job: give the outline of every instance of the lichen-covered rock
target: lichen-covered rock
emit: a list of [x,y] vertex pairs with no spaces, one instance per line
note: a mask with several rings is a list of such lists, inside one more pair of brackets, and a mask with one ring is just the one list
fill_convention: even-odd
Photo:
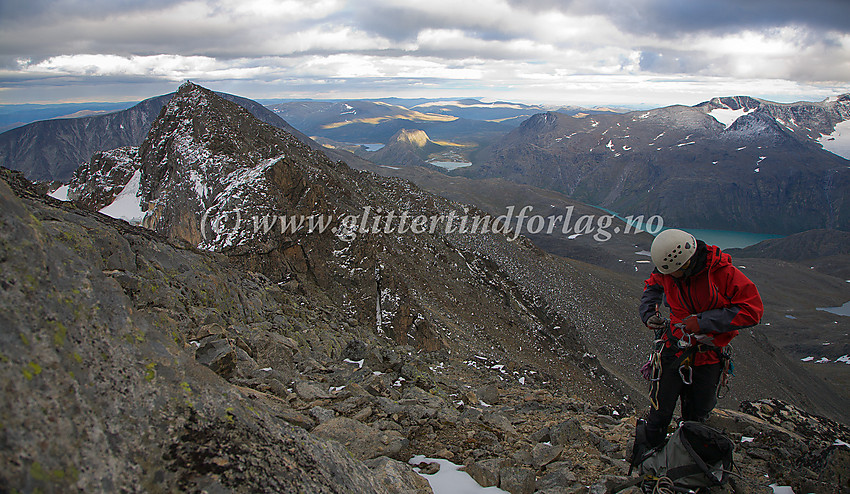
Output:
[[337,441],[347,448],[354,457],[362,460],[385,456],[393,458],[406,446],[409,441],[394,431],[381,431],[357,421],[346,417],[336,417],[315,427],[312,432],[317,436]]
[[376,476],[380,484],[386,487],[388,491],[399,494],[432,494],[433,492],[428,481],[418,474],[414,472],[408,464],[383,456],[363,462],[369,467]]
[[[212,303],[229,318],[241,318],[253,304],[263,305],[261,291],[240,300],[234,296],[243,280],[241,275],[211,261],[210,257],[174,247],[150,233],[104,217],[82,213],[69,206],[56,207],[20,197],[0,179],[0,360],[2,441],[0,445],[0,490],[55,492],[163,492],[213,490],[221,492],[388,492],[369,469],[355,460],[340,446],[320,440],[279,418],[287,415],[288,405],[270,395],[231,385],[195,359],[195,346],[187,344],[197,325],[180,323],[192,319],[185,305]],[[115,278],[125,273],[105,269],[113,252],[95,239],[117,234],[126,240],[137,261],[132,265],[133,292]],[[170,294],[176,298],[138,296],[140,292]]]

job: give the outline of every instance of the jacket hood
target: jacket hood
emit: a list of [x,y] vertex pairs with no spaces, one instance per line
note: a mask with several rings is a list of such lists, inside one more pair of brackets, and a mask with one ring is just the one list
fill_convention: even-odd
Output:
[[715,268],[732,265],[732,259],[730,255],[721,251],[719,247],[712,245],[706,245],[707,253],[707,258],[706,265]]
[[720,248],[714,245],[709,245],[699,239],[697,242],[697,249],[693,257],[694,265],[686,273],[684,277],[687,278],[697,275],[708,269],[716,269],[722,267],[731,265],[732,263],[730,255],[722,252]]

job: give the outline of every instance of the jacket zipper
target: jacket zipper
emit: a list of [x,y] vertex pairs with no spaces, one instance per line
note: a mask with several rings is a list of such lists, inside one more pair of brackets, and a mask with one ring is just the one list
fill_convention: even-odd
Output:
[[690,279],[683,280],[688,285],[687,289],[683,286],[683,282],[676,278],[675,282],[677,286],[679,292],[679,296],[683,304],[688,310],[691,314],[695,313],[694,305],[689,291],[690,285]]

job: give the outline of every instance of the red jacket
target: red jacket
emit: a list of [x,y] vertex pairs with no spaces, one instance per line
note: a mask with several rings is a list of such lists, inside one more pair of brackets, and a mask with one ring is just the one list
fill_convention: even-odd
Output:
[[[696,263],[682,279],[654,271],[646,281],[641,301],[640,314],[644,325],[663,302],[669,307],[673,336],[680,339],[685,337],[684,332],[677,324],[682,323],[686,325],[685,331],[698,334],[697,339],[704,343],[723,348],[738,334],[738,330],[758,324],[763,314],[763,304],[759,293],[753,282],[732,264],[730,255],[721,252],[720,248],[698,241],[697,251],[692,258]],[[694,366],[719,362],[716,351],[700,351],[695,355]],[[672,343],[666,340],[665,347],[670,348]],[[666,331],[662,339],[668,340]]]

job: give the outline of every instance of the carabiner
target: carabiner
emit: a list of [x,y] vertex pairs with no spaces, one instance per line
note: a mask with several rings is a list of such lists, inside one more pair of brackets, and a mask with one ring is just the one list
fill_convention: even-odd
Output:
[[[692,366],[688,365],[689,366],[680,366],[678,370],[679,370],[679,374],[684,384],[688,385],[692,384],[693,371]],[[686,379],[684,370],[682,369],[687,370],[688,377]]]
[[692,334],[690,333],[684,332],[684,336],[681,340],[680,338],[677,344],[679,346],[678,347],[683,349],[686,348],[690,347],[692,344]]

